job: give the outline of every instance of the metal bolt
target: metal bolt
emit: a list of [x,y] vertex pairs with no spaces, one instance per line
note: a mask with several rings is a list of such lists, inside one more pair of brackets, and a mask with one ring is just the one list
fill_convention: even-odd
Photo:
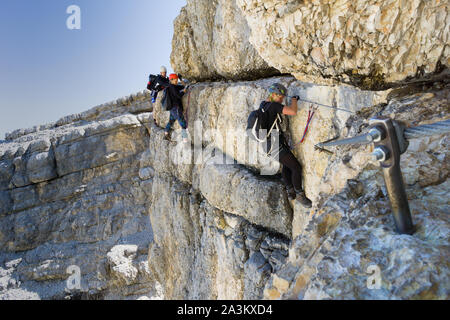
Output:
[[373,142],[378,142],[384,139],[386,135],[385,136],[385,132],[382,128],[378,127],[372,127],[368,133],[368,139]]
[[390,152],[389,151],[386,147],[382,146],[377,146],[372,153],[372,156],[378,161],[382,162],[388,160],[390,156]]

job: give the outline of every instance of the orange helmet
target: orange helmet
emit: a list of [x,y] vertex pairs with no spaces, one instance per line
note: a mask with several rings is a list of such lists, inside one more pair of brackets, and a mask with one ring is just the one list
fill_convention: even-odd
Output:
[[172,74],[169,75],[169,80],[178,79],[179,79],[177,74],[172,73]]

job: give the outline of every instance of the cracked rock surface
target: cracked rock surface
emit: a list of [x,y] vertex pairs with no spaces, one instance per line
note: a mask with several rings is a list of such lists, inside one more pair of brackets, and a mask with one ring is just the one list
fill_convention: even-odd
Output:
[[[202,144],[181,143],[177,124],[171,142],[164,139],[163,128],[169,114],[162,111],[159,100],[153,106],[147,93],[136,94],[63,119],[57,123],[13,131],[0,146],[0,299],[342,299],[448,299],[449,278],[448,265],[449,206],[448,199],[448,135],[439,135],[411,140],[409,148],[402,157],[401,164],[416,233],[410,236],[396,233],[381,170],[370,154],[372,146],[334,148],[330,154],[314,150],[315,143],[339,136],[343,138],[366,132],[370,117],[388,116],[412,126],[448,119],[449,83],[443,82],[379,91],[368,91],[347,85],[320,85],[302,82],[292,77],[278,77],[252,81],[200,83],[191,88],[191,105],[187,108],[190,138],[195,137],[198,126],[214,132]],[[238,151],[248,138],[238,135],[223,143],[227,133],[245,128],[247,116],[266,96],[266,91],[272,82],[281,82],[302,98],[351,110],[354,114],[325,108],[318,108],[305,142],[293,149],[303,167],[304,187],[314,206],[309,210],[288,199],[279,175],[263,176],[259,171],[267,164],[259,158],[256,162]],[[301,102],[298,115],[285,120],[283,126],[293,142],[301,140],[309,106]],[[72,288],[78,275],[69,270],[79,270],[79,288]],[[181,161],[202,154],[197,162]],[[378,281],[370,278],[376,272]]]

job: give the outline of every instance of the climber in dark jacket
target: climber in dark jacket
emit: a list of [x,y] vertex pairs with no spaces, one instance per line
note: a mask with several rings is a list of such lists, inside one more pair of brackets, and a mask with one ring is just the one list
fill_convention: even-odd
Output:
[[186,91],[185,87],[182,85],[178,85],[179,78],[177,74],[170,74],[169,78],[170,84],[167,90],[167,110],[170,110],[170,118],[168,123],[165,129],[165,138],[169,140],[169,134],[172,127],[175,121],[179,121],[178,122],[182,128],[182,135],[184,142],[187,142],[188,137],[186,132],[187,124],[183,114],[183,110],[182,99]]
[[[313,204],[306,196],[302,186],[302,167],[291,151],[281,131],[280,133],[279,146],[279,162],[283,165],[282,172],[282,176],[287,189],[289,198],[298,200],[303,206],[310,208]],[[297,113],[297,97],[293,97],[290,106],[281,105],[287,94],[287,90],[283,85],[276,83],[269,88],[269,97],[261,103],[269,117],[268,123],[274,123],[279,115],[295,116]]]
[[147,86],[147,89],[151,91],[151,99],[152,103],[155,103],[158,95],[159,91],[161,91],[166,87],[168,86],[169,82],[169,78],[167,78],[167,70],[165,66],[161,66],[160,70],[160,74],[156,76],[152,75],[150,75],[150,80]]

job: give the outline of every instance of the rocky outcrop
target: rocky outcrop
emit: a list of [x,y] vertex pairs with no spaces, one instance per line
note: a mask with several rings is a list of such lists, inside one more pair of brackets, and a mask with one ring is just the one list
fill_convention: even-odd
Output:
[[[310,84],[298,81],[291,77],[281,78],[271,78],[257,81],[239,82],[230,84],[225,82],[217,83],[203,83],[193,86],[188,97],[184,100],[187,107],[187,117],[189,121],[189,132],[193,142],[198,135],[203,137],[201,144],[214,148],[218,148],[230,158],[258,173],[270,166],[274,162],[267,162],[267,158],[260,156],[255,156],[256,150],[246,136],[245,132],[248,114],[259,106],[260,102],[267,97],[267,90],[272,83],[281,81],[289,90],[290,94],[295,94],[308,101],[315,101],[328,105],[333,105],[348,112],[325,108],[320,108],[316,111],[314,120],[311,124],[308,137],[303,144],[297,146],[294,151],[304,165],[304,183],[307,194],[314,199],[322,192],[327,194],[334,193],[343,188],[346,180],[354,177],[359,169],[352,170],[348,165],[331,172],[330,183],[322,184],[321,179],[325,174],[331,158],[325,153],[312,152],[316,143],[336,137],[350,134],[346,128],[348,121],[352,121],[352,113],[360,112],[364,109],[387,102],[387,96],[392,91],[364,91],[348,85],[326,86]],[[293,144],[298,144],[303,134],[310,104],[301,102],[297,117],[284,118],[284,125],[292,139]],[[158,102],[155,107],[153,113],[156,121],[162,128],[168,120],[168,113],[162,111]],[[354,159],[358,167],[370,157],[357,155]],[[278,171],[279,166],[275,170],[272,174]]]
[[[75,120],[61,126],[47,125],[31,129],[15,131],[1,147],[1,180],[0,242],[1,288],[0,295],[1,299],[95,299],[176,298],[197,297],[209,298],[220,297],[226,298],[261,297],[263,288],[272,270],[278,269],[286,259],[292,212],[284,196],[275,200],[269,191],[283,193],[278,181],[265,186],[259,177],[241,166],[235,166],[234,175],[245,177],[241,183],[241,188],[268,188],[262,199],[255,199],[250,191],[246,198],[239,198],[239,194],[231,194],[220,199],[209,189],[219,187],[206,178],[212,169],[226,183],[229,167],[204,161],[199,165],[178,165],[173,158],[178,152],[178,147],[163,140],[162,130],[155,125],[148,107],[137,111],[136,105],[147,105],[149,98],[145,93],[140,100],[124,99],[120,102],[103,106],[105,111],[98,119],[85,120],[93,111],[66,118]],[[266,202],[277,208],[280,219],[272,221],[272,212],[266,209],[263,215],[256,215],[256,209]],[[73,266],[80,269],[80,288],[70,288]],[[210,275],[211,284],[202,282],[207,267],[221,271],[216,275]],[[232,212],[227,213],[211,205],[203,193],[214,203],[226,199],[216,206]],[[257,206],[250,210],[243,206],[252,202]],[[43,153],[48,161],[36,161]],[[229,282],[228,274],[234,274],[235,282]],[[249,254],[255,258],[246,264]],[[35,173],[41,174],[39,179],[33,177]],[[254,235],[252,239],[247,237],[249,233]],[[259,270],[255,274],[248,270]]]
[[[399,299],[448,299],[450,286],[448,266],[449,204],[449,163],[448,134],[409,140],[409,149],[402,155],[401,165],[416,231],[411,235],[400,235],[396,232],[383,177],[378,163],[370,156],[373,146],[341,146],[322,153],[313,147],[320,141],[356,136],[367,130],[369,118],[383,116],[414,126],[449,118],[450,83],[447,78],[376,91],[362,89],[415,76],[418,71],[433,72],[448,64],[447,29],[447,3],[420,1],[404,2],[402,15],[398,14],[399,1],[342,2],[302,1],[198,1],[189,1],[176,22],[173,59],[175,70],[196,79],[253,79],[249,81],[205,82],[193,84],[183,101],[189,126],[189,143],[182,143],[177,123],[170,141],[164,139],[163,129],[170,115],[161,109],[160,100],[151,105],[148,92],[141,92],[44,125],[10,132],[0,144],[0,299]],[[288,199],[280,179],[278,162],[262,155],[244,133],[248,116],[267,96],[267,88],[276,81],[289,88],[289,94],[336,108],[317,107],[305,141],[300,144],[311,103],[301,102],[297,116],[283,118],[283,127],[303,168],[304,190],[314,204],[310,210]],[[296,76],[256,79],[274,72],[268,65]],[[333,81],[360,79],[358,87]],[[316,84],[297,79],[313,79]]]
[[288,239],[252,224],[242,217],[227,213],[214,207],[189,185],[181,183],[168,176],[156,176],[154,179],[152,204],[150,219],[155,232],[155,240],[151,245],[149,251],[149,264],[157,281],[163,284],[166,298],[175,299],[257,299],[262,297],[264,286],[273,270],[278,270],[285,261],[288,253]]
[[173,47],[172,63],[176,70],[193,79],[215,78],[219,75],[229,79],[243,78],[237,75],[243,71],[247,74],[260,70],[270,70],[264,63],[280,72],[292,74],[299,80],[323,84],[346,82],[365,88],[381,88],[410,78],[441,71],[442,67],[450,67],[448,2],[419,0],[405,2],[398,0],[384,1],[378,0],[364,1],[292,1],[284,0],[264,1],[258,0],[202,1],[190,1],[176,20]]
[[[448,269],[446,265],[449,220],[447,214],[449,207],[444,195],[449,192],[449,180],[436,186],[429,186],[422,189],[410,187],[408,191],[409,202],[417,230],[413,237],[392,233],[392,219],[389,207],[389,202],[384,195],[380,197],[380,187],[371,178],[358,180],[364,186],[361,190],[362,195],[349,201],[343,194],[353,194],[351,183],[346,189],[345,193],[331,198],[324,205],[318,214],[311,219],[294,243],[289,262],[286,267],[273,277],[265,292],[265,298],[278,297],[304,299],[448,299]],[[430,201],[427,195],[431,195],[435,199]]]
[[250,29],[240,10],[236,5],[235,0],[188,0],[187,5],[183,8],[174,23],[174,36],[172,42],[173,50],[171,56],[171,63],[175,71],[190,79],[198,81],[216,79],[254,79],[277,74],[278,72],[275,68],[269,67],[249,42]]
[[[0,294],[2,298],[56,299],[71,298],[171,299],[350,298],[393,298],[448,298],[448,272],[445,259],[448,248],[448,137],[440,136],[411,140],[409,149],[402,157],[402,167],[417,231],[413,236],[396,234],[380,169],[370,157],[370,147],[341,147],[332,155],[314,151],[314,143],[337,136],[352,136],[365,130],[369,117],[387,115],[413,126],[448,118],[448,84],[375,92],[365,91],[349,86],[323,86],[304,83],[287,76],[252,82],[198,84],[192,87],[188,111],[191,143],[181,144],[177,130],[170,142],[163,139],[162,127],[167,116],[158,103],[149,108],[147,95],[103,107],[105,112],[90,121],[82,118],[93,111],[66,119],[81,119],[47,129],[19,130],[0,146],[0,245]],[[289,202],[278,176],[260,176],[265,161],[251,162],[249,157],[237,152],[243,139],[227,139],[227,132],[243,127],[248,113],[264,98],[267,87],[276,80],[304,98],[327,103],[356,113],[320,108],[312,122],[306,141],[294,150],[303,165],[305,191],[315,204],[311,210],[306,210],[297,203]],[[308,104],[302,104],[298,115],[285,121],[286,130],[294,141],[298,141],[303,132]],[[68,287],[73,265],[80,268],[81,288],[73,290]],[[373,289],[368,284],[371,270],[379,270],[381,289]],[[208,131],[199,145],[194,138],[202,126]],[[139,111],[137,105],[148,105]]]
[[[265,298],[270,299],[448,299],[448,269],[444,261],[448,251],[448,215],[449,203],[444,194],[448,193],[448,164],[439,161],[448,159],[448,136],[438,136],[410,140],[410,146],[401,159],[402,170],[416,231],[413,236],[399,235],[393,232],[394,228],[389,202],[379,168],[360,158],[365,151],[347,147],[339,148],[340,160],[328,165],[327,172],[339,170],[345,172],[344,167],[354,169],[359,166],[360,173],[352,179],[346,179],[346,186],[331,198],[322,194],[318,210],[307,215],[297,215],[294,211],[293,234],[296,240],[292,243],[288,262],[282,269],[271,277],[264,293]],[[433,122],[441,117],[448,118],[448,90],[432,90],[426,93],[416,93],[426,88],[412,87],[413,94],[405,94],[404,90],[390,92],[388,104],[365,110],[357,115],[388,116],[414,126],[428,117],[427,123]],[[353,122],[348,132],[352,131],[360,125]],[[321,183],[333,183],[326,178],[327,173]],[[352,118],[347,124],[359,119]]]
[[[17,138],[2,145],[0,155],[0,200],[0,259],[6,275],[2,278],[10,284],[0,292],[1,298],[23,299],[106,298],[130,298],[153,294],[154,286],[150,281],[147,263],[148,244],[152,239],[152,230],[148,218],[148,206],[145,195],[148,182],[139,178],[139,160],[137,156],[146,149],[147,132],[137,117],[129,113],[106,120],[69,122],[64,125],[45,130],[16,131]],[[111,116],[116,115],[122,107],[132,110],[142,104],[151,109],[147,96],[142,95],[140,99],[126,106],[122,104],[110,106]],[[67,283],[71,275],[70,266],[77,266],[80,270],[80,290],[69,290]],[[26,135],[19,136],[20,132],[31,132]],[[101,117],[108,117],[106,111]]]

